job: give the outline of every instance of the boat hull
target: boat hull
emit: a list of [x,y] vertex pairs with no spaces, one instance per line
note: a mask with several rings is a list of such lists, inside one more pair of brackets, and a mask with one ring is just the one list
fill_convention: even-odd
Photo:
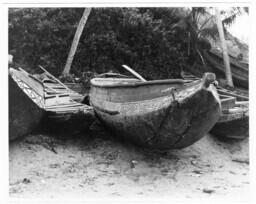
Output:
[[90,93],[90,101],[97,115],[102,122],[119,136],[132,141],[140,145],[153,149],[165,150],[170,149],[187,147],[202,138],[213,126],[218,120],[220,113],[220,102],[214,86],[211,83],[208,88],[203,87],[201,83],[193,82],[191,85],[183,86],[181,90],[176,90],[180,86],[177,86],[170,92],[154,98],[150,98],[150,95],[157,95],[157,92],[163,93],[163,90],[170,89],[173,85],[169,84],[159,85],[158,90],[154,86],[151,91],[150,85],[146,85],[142,87],[99,87],[92,85]]
[[9,140],[13,140],[17,138],[25,135],[30,133],[32,131],[38,126],[40,122],[44,112],[42,108],[41,108],[34,102],[32,100],[18,85],[14,79],[9,74]]
[[244,139],[248,137],[249,135],[249,110],[247,105],[247,108],[239,110],[239,112],[227,113],[222,113],[219,120],[214,126],[211,130],[210,133],[221,138],[232,139]]
[[94,112],[92,108],[88,106],[88,108],[82,107],[80,110],[78,109],[74,111],[70,111],[58,112],[53,110],[49,111],[46,111],[46,113],[42,121],[42,127],[47,131],[57,133],[64,135],[66,134],[70,135],[71,134],[75,134],[88,130],[90,126],[94,121],[95,119]]
[[244,139],[249,136],[249,117],[245,117],[241,118],[235,119],[231,121],[221,122],[217,122],[210,132],[210,133],[223,138],[238,139]]

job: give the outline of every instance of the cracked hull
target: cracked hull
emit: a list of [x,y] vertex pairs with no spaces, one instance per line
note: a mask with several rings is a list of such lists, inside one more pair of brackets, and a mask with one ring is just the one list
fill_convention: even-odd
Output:
[[[92,87],[90,95],[91,104],[94,108],[97,115],[103,123],[117,134],[138,144],[149,148],[162,150],[187,147],[202,138],[213,126],[218,120],[220,113],[220,102],[215,88],[212,84],[207,88],[203,87],[200,81],[190,85],[184,86],[179,90],[177,89],[171,92],[155,98],[144,100],[125,102],[118,102],[112,97],[103,97],[101,98],[97,92],[98,87]],[[134,95],[139,95],[139,89],[134,90]],[[123,92],[125,95],[125,90]]]

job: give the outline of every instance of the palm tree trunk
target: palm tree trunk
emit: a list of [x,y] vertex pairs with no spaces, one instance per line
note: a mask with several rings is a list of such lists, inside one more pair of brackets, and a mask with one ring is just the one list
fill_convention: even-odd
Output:
[[229,57],[228,55],[226,43],[224,33],[222,22],[220,17],[220,13],[218,9],[219,8],[215,8],[216,17],[216,21],[218,30],[221,43],[223,52],[223,56],[224,62],[225,70],[227,85],[234,87],[232,78],[232,74],[230,66]]
[[69,74],[72,63],[75,53],[77,49],[78,44],[83,30],[91,10],[91,8],[85,8],[82,18],[81,18],[76,31],[75,35],[73,39],[72,45],[70,49],[69,54],[67,59],[66,64],[62,73],[64,76]]

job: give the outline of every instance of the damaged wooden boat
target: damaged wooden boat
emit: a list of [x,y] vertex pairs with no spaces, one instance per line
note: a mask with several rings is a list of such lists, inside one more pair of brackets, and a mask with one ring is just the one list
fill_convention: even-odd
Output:
[[243,139],[249,136],[249,102],[247,101],[235,101],[233,105],[232,104],[232,103],[227,106],[227,104],[226,102],[222,100],[222,104],[226,105],[226,106],[223,106],[222,110],[221,115],[218,121],[211,130],[210,133],[222,138],[233,139]]
[[247,96],[236,93],[232,92],[234,91],[227,90],[219,86],[218,91],[220,97],[222,109],[220,118],[213,128],[211,129],[210,133],[221,138],[232,139],[243,139],[248,137],[249,135],[249,99]]
[[31,132],[38,127],[44,113],[44,87],[42,83],[31,76],[24,73],[24,72],[11,68],[9,68],[9,128],[9,140],[12,140],[30,133]]
[[92,107],[85,104],[74,101],[68,94],[59,93],[55,93],[45,92],[45,109],[46,113],[42,123],[44,128],[52,132],[72,134],[78,133],[84,130],[88,129],[94,120],[94,112]]
[[35,77],[43,83],[45,88],[45,91],[48,93],[65,94],[70,96],[72,100],[79,102],[83,101],[84,96],[81,94],[71,89],[55,77],[46,70],[41,66],[39,64],[39,67],[43,72],[44,73],[32,75]]
[[[30,74],[21,68],[19,70],[11,69],[12,76],[19,76],[15,78],[22,79],[23,84],[19,87],[25,86],[25,90],[27,90],[27,86],[30,88],[27,92],[32,96],[23,103],[26,104],[25,109],[23,109],[19,106],[15,105],[16,101],[14,94],[9,94],[13,98],[10,98],[10,111],[12,111],[12,114],[10,114],[10,121],[15,124],[16,124],[15,114],[20,116],[22,121],[22,112],[26,110],[31,111],[30,116],[28,123],[31,119],[31,124],[29,127],[40,123],[40,127],[46,130],[54,132],[66,133],[68,134],[73,133],[77,133],[84,130],[88,129],[91,124],[94,120],[94,113],[93,108],[85,104],[78,102],[74,100],[74,96],[77,96],[76,99],[81,96],[81,95],[72,91],[61,89],[59,84],[55,82],[48,86],[48,82],[42,81],[36,76]],[[32,111],[37,108],[32,105],[31,99],[37,102],[35,103],[41,108],[37,111]],[[19,131],[23,130],[21,126],[27,127],[29,125],[18,125],[15,131]],[[43,114],[38,114],[39,110]],[[25,134],[29,133],[24,131],[24,135]],[[33,88],[31,92],[31,86]]]
[[[233,80],[235,85],[243,87],[248,89],[248,83],[249,79],[248,72],[249,72],[248,65],[241,63],[233,58],[230,58],[230,63],[232,75]],[[204,52],[204,56],[207,62],[216,73],[217,74],[219,74],[224,77],[225,75],[225,69],[223,61],[223,58],[220,52],[219,54],[217,51],[212,50],[208,52]]]
[[140,145],[153,149],[165,150],[170,149],[187,147],[202,138],[213,126],[219,118],[221,109],[220,102],[215,86],[215,75],[211,73],[206,73],[202,79],[195,81],[176,79],[148,81],[144,82],[133,78],[95,78],[91,80],[90,99],[90,103],[94,109],[98,117],[106,126],[112,130],[119,136],[132,141]]
[[94,120],[94,112],[92,107],[84,103],[84,96],[70,89],[51,74],[41,66],[40,67],[43,71],[43,73],[36,76],[44,85],[45,89],[45,108],[46,114],[42,121],[43,127],[48,130],[52,132],[62,133],[71,134],[69,133],[75,134],[87,129],[88,129]]

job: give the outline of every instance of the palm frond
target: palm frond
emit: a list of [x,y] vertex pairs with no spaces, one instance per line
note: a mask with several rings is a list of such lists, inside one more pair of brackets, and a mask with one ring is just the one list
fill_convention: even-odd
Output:
[[231,7],[233,8],[229,11],[224,11],[223,16],[224,14],[225,18],[226,19],[222,20],[223,25],[225,25],[229,26],[235,22],[236,17],[242,14],[242,10],[241,7]]
[[234,23],[237,16],[238,15],[234,14],[228,17],[223,20],[222,21],[223,25],[225,25],[229,26],[233,24]]
[[218,38],[218,31],[217,26],[215,23],[213,26],[205,28],[201,30],[200,29],[199,37],[203,38],[207,38],[209,37],[216,41]]

